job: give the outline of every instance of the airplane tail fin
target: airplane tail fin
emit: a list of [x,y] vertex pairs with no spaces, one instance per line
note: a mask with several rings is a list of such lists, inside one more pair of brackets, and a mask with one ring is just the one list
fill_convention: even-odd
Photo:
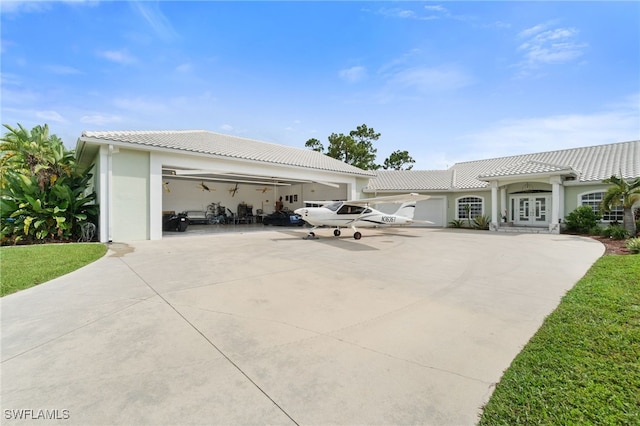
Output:
[[395,215],[402,216],[411,219],[413,219],[415,211],[416,206],[416,202],[414,201],[410,201],[408,202],[402,203],[398,210],[395,213]]

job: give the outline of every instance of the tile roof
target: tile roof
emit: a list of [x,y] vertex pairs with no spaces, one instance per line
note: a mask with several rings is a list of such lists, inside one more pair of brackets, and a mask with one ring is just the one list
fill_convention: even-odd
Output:
[[[480,179],[541,173],[553,173],[565,171],[576,175],[579,182],[598,182],[615,175],[628,179],[640,177],[640,140],[610,144],[521,155],[458,163],[454,165],[446,171],[388,171],[371,180],[367,189],[388,190],[432,190],[439,189],[446,172],[451,173],[450,190],[486,188],[490,184]],[[413,182],[412,186],[408,186],[407,182]]]
[[186,130],[184,131],[112,131],[96,132],[86,131],[82,133],[81,140],[110,141],[156,148],[162,148],[199,153],[208,154],[216,156],[298,167],[308,168],[368,177],[374,176],[373,172],[360,169],[312,150],[281,145],[200,130]]
[[405,170],[401,171],[389,170],[378,170],[376,177],[370,179],[367,188],[368,191],[382,190],[389,191],[407,191],[430,190],[448,190],[452,188],[453,170]]
[[574,172],[572,168],[568,166],[562,166],[536,161],[531,160],[495,170],[479,176],[480,179],[493,178],[508,176],[539,174],[545,174],[561,172],[565,172],[567,173]]

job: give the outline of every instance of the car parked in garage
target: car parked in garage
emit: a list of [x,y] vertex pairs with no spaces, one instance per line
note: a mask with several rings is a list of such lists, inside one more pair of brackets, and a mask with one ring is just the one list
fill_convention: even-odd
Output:
[[264,225],[285,226],[302,226],[305,222],[303,221],[301,216],[290,211],[280,211],[264,216],[262,222]]

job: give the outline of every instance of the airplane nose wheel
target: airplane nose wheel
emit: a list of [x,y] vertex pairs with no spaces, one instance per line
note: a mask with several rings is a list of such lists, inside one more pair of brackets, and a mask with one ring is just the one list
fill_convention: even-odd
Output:
[[315,233],[311,231],[311,232],[308,233],[306,237],[303,237],[303,239],[316,239],[316,237]]
[[354,235],[354,239],[358,240],[361,239],[362,236],[360,232],[355,232]]
[[339,236],[341,235],[341,231],[339,229],[335,229],[333,232],[334,236],[338,237]]

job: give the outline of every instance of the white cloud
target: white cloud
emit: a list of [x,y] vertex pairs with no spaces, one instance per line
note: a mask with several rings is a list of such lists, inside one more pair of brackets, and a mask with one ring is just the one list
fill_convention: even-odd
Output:
[[98,55],[110,61],[125,65],[130,64],[137,62],[137,59],[125,50],[107,50],[105,51],[99,51]]
[[64,75],[71,75],[82,74],[82,72],[74,67],[62,65],[49,65],[45,67],[48,71],[49,71],[55,74]]
[[23,1],[7,1],[3,0],[1,6],[3,14],[16,13],[36,13],[45,12],[51,9],[51,5],[49,2],[41,1]]
[[339,76],[344,80],[353,83],[360,81],[365,78],[366,78],[367,74],[366,68],[361,66],[355,66],[350,68],[341,70],[339,72]]
[[162,102],[150,99],[137,97],[139,98],[115,98],[112,102],[115,106],[124,110],[133,112],[137,114],[155,114],[168,112],[169,110]]
[[139,13],[151,27],[158,37],[166,41],[170,41],[176,39],[178,36],[176,32],[168,19],[161,11],[157,2],[149,2],[137,1],[135,2],[130,2],[131,7]]
[[80,118],[80,121],[83,123],[96,125],[101,126],[108,124],[117,123],[123,121],[121,117],[116,115],[100,114],[92,114],[90,115],[85,115]]
[[523,59],[515,66],[521,69],[520,77],[527,77],[531,75],[533,70],[536,70],[545,65],[567,63],[583,56],[584,52],[588,45],[578,40],[579,31],[574,28],[549,28],[549,24],[540,24],[524,30],[519,33],[518,37],[523,40],[517,49],[523,53]]
[[[49,0],[0,0],[1,6],[2,14],[35,13],[43,13],[49,11],[56,3]],[[82,5],[95,6],[100,2],[97,0],[65,0],[60,2],[60,3],[68,5]]]
[[220,126],[220,129],[226,132],[230,132],[234,130],[233,126],[232,126],[228,124],[224,124]]
[[426,10],[436,12],[448,13],[448,10],[442,6],[440,5],[425,5],[424,8]]
[[[376,14],[392,18],[409,19],[426,21],[450,17],[448,10],[443,7],[438,5],[426,6],[421,10],[415,11],[415,10],[400,8],[381,8],[375,11]],[[429,12],[429,15],[423,15],[423,11]]]
[[66,123],[68,122],[61,114],[56,111],[50,110],[43,110],[41,111],[35,111],[35,116],[39,119],[43,120],[46,122]]
[[390,78],[389,83],[393,86],[401,88],[417,90],[422,93],[445,91],[460,89],[471,84],[473,80],[472,77],[463,71],[452,66],[431,67],[421,66],[417,66],[404,69],[398,71]]
[[613,105],[608,110],[582,114],[571,114],[504,120],[476,133],[466,135],[460,138],[467,147],[467,160],[498,157],[579,147],[634,140],[640,139],[640,107],[638,102],[640,97],[636,94],[617,104]]
[[184,73],[188,72],[192,70],[192,64],[190,63],[185,63],[176,67],[176,71]]

